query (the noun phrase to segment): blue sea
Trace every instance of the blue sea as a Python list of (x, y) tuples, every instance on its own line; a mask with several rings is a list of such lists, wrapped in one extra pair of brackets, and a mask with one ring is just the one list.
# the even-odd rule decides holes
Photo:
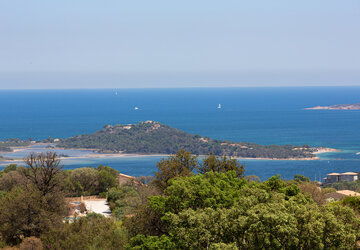
[[(341, 149), (342, 152), (321, 154), (321, 160), (311, 161), (240, 160), (245, 164), (246, 175), (257, 175), (263, 180), (280, 173), (285, 179), (291, 179), (296, 174), (302, 174), (314, 180), (319, 180), (331, 172), (360, 171), (360, 149), (360, 111), (312, 110), (304, 110), (304, 108), (320, 105), (330, 105), (360, 102), (360, 87), (276, 87), (272, 88), (194, 88), (172, 89), (108, 89), (86, 90), (0, 90), (0, 139), (15, 138), (28, 139), (63, 138), (81, 134), (92, 133), (107, 124), (129, 124), (148, 120), (157, 121), (188, 132), (218, 139), (266, 144), (287, 144), (300, 145), (304, 144)], [(65, 170), (86, 166), (108, 165), (123, 173), (136, 176), (145, 175), (152, 175), (156, 168), (155, 164), (162, 157), (149, 156), (141, 157), (68, 159), (63, 161)], [(3, 162), (0, 168), (5, 167)], [(217, 108), (220, 103), (222, 108)]]

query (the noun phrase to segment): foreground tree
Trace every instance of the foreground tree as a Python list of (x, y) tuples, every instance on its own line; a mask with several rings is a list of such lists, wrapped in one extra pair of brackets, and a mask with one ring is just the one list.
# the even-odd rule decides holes
[(84, 168), (79, 168), (72, 170), (71, 171), (69, 175), (70, 186), (69, 188), (73, 194), (78, 195), (90, 195), (97, 194), (99, 191), (99, 178), (98, 171), (90, 167), (89, 168), (83, 167)]
[(155, 174), (153, 182), (160, 190), (164, 190), (168, 185), (168, 181), (173, 178), (178, 177), (191, 176), (198, 165), (198, 161), (197, 157), (192, 155), (191, 153), (184, 150), (178, 150), (177, 154), (169, 156), (167, 159), (163, 159), (157, 163), (158, 170)]
[(100, 165), (95, 169), (98, 171), (99, 181), (99, 193), (103, 192), (107, 192), (110, 188), (115, 187), (118, 183), (118, 181), (119, 171), (118, 171), (107, 166)]
[(55, 152), (51, 152), (41, 153), (38, 154), (31, 152), (28, 157), (24, 158), (24, 162), (26, 163), (27, 167), (22, 172), (25, 177), (40, 191), (45, 195), (50, 192), (53, 192), (56, 187), (59, 187), (60, 183), (59, 174), (62, 170), (62, 168), (60, 165), (60, 160)]
[(220, 157), (216, 156), (211, 153), (206, 157), (204, 158), (203, 163), (199, 166), (198, 171), (198, 172), (202, 174), (213, 171), (211, 172), (224, 173), (230, 171), (235, 171), (237, 177), (240, 178), (244, 178), (244, 165), (241, 165), (236, 159), (225, 156)]
[(79, 250), (96, 249), (123, 249), (125, 244), (127, 243), (127, 234), (126, 229), (122, 226), (120, 222), (110, 218), (106, 218), (101, 215), (92, 213), (84, 217), (80, 218), (72, 223), (64, 223), (60, 229), (55, 230), (51, 230), (43, 234), (42, 239), (45, 245), (52, 249), (75, 249)]
[[(62, 203), (57, 201), (59, 199), (53, 199), (49, 200), (49, 197), (44, 197), (41, 191), (29, 188), (25, 190), (19, 188), (15, 188), (4, 196), (0, 201), (0, 232), (5, 242), (13, 245), (19, 243), (23, 237), (28, 237), (32, 236), (39, 237), (42, 233), (47, 231), (54, 227), (57, 227), (61, 225), (64, 206)], [(57, 202), (55, 204), (51, 202)]]
[(143, 212), (143, 220), (149, 222), (138, 222), (145, 225), (153, 224), (156, 218), (162, 223), (162, 227), (165, 231), (161, 234), (144, 230), (137, 233), (145, 236), (139, 236), (130, 241), (132, 246), (161, 245), (165, 240), (179, 249), (219, 249), (220, 246), (226, 248), (253, 249), (356, 249), (356, 243), (360, 238), (359, 230), (360, 226), (360, 219), (351, 208), (345, 207), (340, 204), (331, 204), (324, 206), (320, 206), (306, 193), (302, 193), (296, 184), (282, 180), (280, 176), (274, 176), (264, 183), (250, 182), (238, 178), (234, 170), (224, 173), (209, 172), (203, 175), (178, 178), (171, 180), (163, 195), (150, 197), (148, 209), (154, 214), (159, 213), (156, 217), (145, 217)]
[(32, 153), (23, 160), (29, 166), (20, 170), (22, 177), (26, 181), (21, 184), (14, 187), (0, 199), (0, 234), (7, 243), (13, 245), (19, 243), (22, 238), (32, 236), (39, 237), (43, 233), (53, 228), (57, 228), (62, 224), (63, 216), (65, 213), (65, 204), (64, 195), (62, 191), (61, 178), (61, 171), (60, 162), (56, 154), (57, 153), (50, 152), (43, 154), (38, 154)]

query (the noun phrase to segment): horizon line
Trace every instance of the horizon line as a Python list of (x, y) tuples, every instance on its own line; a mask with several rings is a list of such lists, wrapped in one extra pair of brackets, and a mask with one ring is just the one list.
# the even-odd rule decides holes
[(248, 85), (242, 86), (185, 86), (163, 87), (100, 87), (102, 88), (96, 87), (86, 87), (66, 88), (0, 88), (0, 91), (9, 90), (13, 91), (20, 90), (106, 90), (129, 89), (205, 89), (228, 88), (320, 88), (331, 87), (335, 88), (342, 87), (360, 87), (360, 84), (356, 85), (350, 84), (352, 85), (290, 85), (292, 86), (286, 85), (274, 85), (266, 86), (262, 85), (252, 86)]

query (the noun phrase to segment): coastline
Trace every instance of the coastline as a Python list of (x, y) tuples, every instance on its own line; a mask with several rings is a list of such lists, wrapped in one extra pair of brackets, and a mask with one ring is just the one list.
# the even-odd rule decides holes
[[(166, 154), (144, 154), (130, 153), (132, 154), (126, 153), (100, 153), (92, 152), (94, 153), (78, 156), (60, 157), (59, 156), (60, 160), (71, 159), (104, 158), (112, 158), (133, 157), (166, 157), (170, 155)], [(243, 157), (232, 157), (238, 160), (265, 160), (284, 161), (288, 160), (289, 161), (303, 161), (322, 160), (318, 156), (319, 154), (335, 152), (339, 152), (342, 150), (324, 147), (319, 147), (312, 153), (316, 156), (312, 157), (302, 158), (269, 158), (261, 157), (257, 158)], [(18, 163), (23, 161), (23, 158), (19, 158), (7, 159), (8, 158), (1, 159), (0, 157), (0, 163)], [(11, 149), (15, 150), (12, 152), (18, 152), (26, 150), (35, 144), (25, 147), (15, 147)], [(67, 150), (82, 151), (86, 150), (87, 151), (96, 151), (96, 149), (74, 148), (66, 148), (66, 151)], [(55, 147), (51, 150), (64, 150), (65, 148), (60, 148)], [(200, 157), (204, 157), (204, 155), (199, 155)], [(34, 145), (40, 145), (39, 143)], [(45, 144), (40, 144), (43, 145)], [(8, 153), (10, 152), (5, 152)]]

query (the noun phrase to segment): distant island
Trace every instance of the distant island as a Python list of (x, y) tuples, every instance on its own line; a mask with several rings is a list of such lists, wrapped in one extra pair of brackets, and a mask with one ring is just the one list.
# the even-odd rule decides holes
[[(95, 154), (88, 155), (88, 157), (98, 157), (100, 154), (110, 156), (133, 154), (140, 155), (164, 155), (175, 154), (181, 149), (191, 152), (196, 155), (206, 155), (210, 153), (219, 156), (228, 156), (237, 158), (260, 159), (289, 160), (313, 160), (320, 159), (315, 155), (321, 153), (339, 151), (335, 149), (319, 147), (312, 147), (308, 145), (260, 145), (255, 143), (243, 142), (234, 142), (226, 140), (218, 140), (198, 135), (193, 135), (172, 127), (153, 121), (148, 121), (135, 124), (119, 125), (104, 125), (103, 129), (97, 131), (92, 134), (79, 135), (64, 139), (54, 139), (50, 137), (44, 140), (35, 141), (31, 140), (9, 139), (5, 141), (0, 141), (0, 152), (7, 153), (15, 151), (20, 151), (35, 145), (43, 145), (50, 149), (57, 149), (92, 150)], [(69, 157), (66, 155), (60, 155), (60, 157)], [(6, 159), (4, 156), (0, 161)]]
[(307, 110), (360, 110), (360, 103), (356, 103), (354, 104), (341, 104), (330, 106), (317, 106), (309, 108), (304, 108)]
[(178, 150), (183, 149), (198, 155), (205, 155), (211, 152), (216, 155), (221, 156), (225, 155), (234, 157), (243, 158), (286, 159), (317, 159), (316, 153), (331, 150), (322, 148), (314, 148), (307, 145), (298, 146), (286, 145), (260, 145), (255, 143), (241, 142), (234, 142), (222, 140), (217, 140), (206, 137), (202, 137), (199, 135), (193, 135), (161, 123), (152, 121), (147, 121), (136, 124), (120, 125), (105, 125), (103, 129), (99, 130), (92, 134), (79, 135), (71, 138), (56, 140), (56, 147), (70, 149), (87, 149), (92, 150), (98, 153), (109, 154), (143, 154), (147, 155), (158, 154), (175, 154)]

